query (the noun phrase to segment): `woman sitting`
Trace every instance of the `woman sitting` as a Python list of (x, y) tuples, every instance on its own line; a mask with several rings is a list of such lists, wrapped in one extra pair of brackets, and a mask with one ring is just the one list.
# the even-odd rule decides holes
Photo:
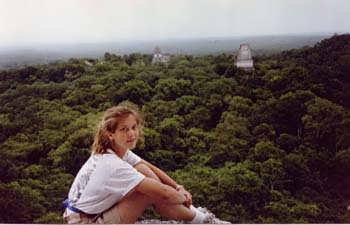
[(121, 223), (135, 223), (147, 207), (153, 205), (158, 213), (162, 216), (171, 219), (185, 221), (191, 223), (218, 223), (223, 222), (213, 217), (213, 214), (203, 212), (196, 208), (192, 204), (192, 196), (184, 187), (178, 184), (163, 171), (150, 163), (142, 159), (130, 150), (135, 148), (137, 142), (142, 134), (143, 121), (141, 116), (134, 104), (126, 103), (114, 107), (107, 109), (98, 127), (92, 147), (92, 153), (90, 157), (82, 167), (75, 178), (70, 190), (68, 198), (65, 203), (66, 209), (64, 213), (65, 220), (69, 223), (106, 223), (110, 224)]

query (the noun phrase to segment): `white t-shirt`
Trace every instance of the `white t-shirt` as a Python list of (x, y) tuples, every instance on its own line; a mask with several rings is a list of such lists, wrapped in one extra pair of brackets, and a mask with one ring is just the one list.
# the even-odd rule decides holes
[(90, 157), (82, 167), (78, 173), (72, 185), (68, 196), (70, 203), (70, 205), (88, 214), (95, 214), (100, 213), (108, 209), (121, 199), (144, 179), (145, 176), (132, 167), (139, 162), (140, 162), (141, 158), (129, 150), (125, 154), (122, 159), (115, 154), (113, 150), (108, 150), (106, 154), (92, 154)]

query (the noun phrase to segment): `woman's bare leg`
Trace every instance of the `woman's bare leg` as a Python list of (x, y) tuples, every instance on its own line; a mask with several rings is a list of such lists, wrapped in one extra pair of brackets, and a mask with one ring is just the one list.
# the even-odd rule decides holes
[(167, 204), (161, 203), (159, 204), (155, 203), (155, 208), (158, 213), (162, 216), (166, 218), (176, 220), (191, 221), (193, 220), (195, 216), (195, 212), (194, 212), (188, 208), (183, 205), (177, 204)]
[(141, 193), (137, 192), (132, 192), (131, 194), (127, 196), (117, 204), (117, 212), (119, 215), (121, 220), (120, 223), (124, 224), (135, 223), (139, 217), (143, 214), (144, 210), (153, 203), (151, 199), (147, 196)]
[[(177, 204), (167, 204), (163, 202), (155, 202), (155, 208), (158, 213), (162, 216), (170, 219), (179, 220), (191, 221), (194, 218), (195, 214), (193, 211), (183, 205)], [(159, 178), (147, 165), (143, 164), (139, 164), (134, 167), (139, 171), (139, 172), (143, 174), (147, 177), (152, 178), (161, 182)]]

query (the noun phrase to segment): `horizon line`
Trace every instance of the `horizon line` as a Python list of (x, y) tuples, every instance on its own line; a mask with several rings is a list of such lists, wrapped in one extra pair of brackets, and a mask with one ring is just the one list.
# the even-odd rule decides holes
[(293, 36), (297, 37), (308, 36), (321, 36), (349, 34), (349, 32), (313, 32), (307, 33), (296, 33), (274, 34), (267, 34), (245, 35), (238, 35), (216, 36), (189, 37), (158, 38), (141, 38), (137, 39), (137, 38), (132, 39), (126, 38), (117, 38), (108, 40), (94, 41), (93, 40), (89, 41), (59, 41), (53, 42), (55, 41), (49, 42), (44, 41), (42, 42), (26, 42), (10, 43), (6, 44), (2, 43), (0, 44), (0, 48), (11, 48), (30, 47), (41, 46), (64, 45), (77, 45), (92, 44), (115, 43), (119, 42), (124, 43), (156, 42), (179, 41), (204, 40), (214, 40), (212, 41), (218, 40), (218, 41), (222, 40), (243, 38), (266, 37), (272, 37)]

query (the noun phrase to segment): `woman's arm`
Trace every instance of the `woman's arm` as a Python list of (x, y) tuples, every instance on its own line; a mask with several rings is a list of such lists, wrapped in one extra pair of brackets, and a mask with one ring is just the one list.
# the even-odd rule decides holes
[(156, 174), (163, 184), (169, 185), (170, 186), (177, 190), (182, 186), (177, 184), (176, 182), (163, 171), (157, 167), (153, 165), (145, 160), (142, 159), (140, 163), (142, 163), (146, 165), (148, 167)]
[(166, 202), (173, 204), (184, 204), (186, 200), (186, 196), (182, 193), (175, 190), (171, 187), (153, 179), (145, 177), (135, 188), (135, 190), (140, 192), (151, 197), (153, 199)]
[(150, 169), (159, 179), (162, 183), (168, 185), (172, 187), (177, 191), (186, 196), (186, 200), (184, 204), (184, 205), (188, 207), (192, 204), (192, 195), (181, 185), (179, 185), (170, 177), (163, 171), (157, 167), (153, 165), (145, 160), (141, 160), (136, 166), (141, 164), (142, 165), (143, 165)]

